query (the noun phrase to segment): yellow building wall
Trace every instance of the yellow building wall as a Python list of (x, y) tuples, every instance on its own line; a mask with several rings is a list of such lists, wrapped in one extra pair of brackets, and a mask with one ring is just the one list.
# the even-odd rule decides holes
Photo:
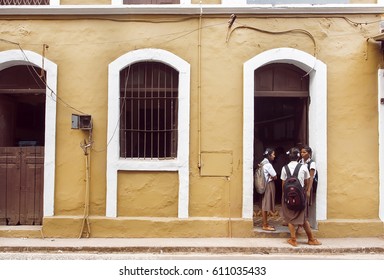
[[(93, 116), (93, 149), (91, 153), (90, 210), (92, 229), (94, 236), (241, 236), (252, 236), (252, 221), (242, 220), (242, 125), (243, 63), (266, 50), (284, 47), (295, 48), (316, 56), (327, 65), (328, 73), (328, 220), (333, 221), (340, 220), (378, 219), (378, 167), (377, 70), (382, 59), (379, 44), (367, 39), (377, 34), (379, 17), (366, 15), (326, 16), (274, 17), (239, 15), (235, 26), (246, 25), (255, 29), (238, 29), (228, 33), (228, 16), (204, 16), (202, 20), (201, 69), (198, 69), (198, 16), (102, 16), (93, 17), (45, 16), (43, 18), (19, 16), (0, 18), (0, 38), (19, 43), (23, 49), (43, 54), (43, 44), (49, 45), (44, 55), (58, 65), (58, 86), (57, 93), (61, 100), (57, 104), (55, 217), (44, 219), (44, 231), (47, 236), (77, 236), (84, 209), (85, 187), (85, 157), (80, 145), (88, 135), (78, 130), (71, 130), (71, 115), (73, 111), (68, 105)], [(178, 173), (134, 172), (118, 172), (118, 216), (116, 220), (105, 218), (106, 192), (106, 176), (108, 64), (129, 51), (143, 48), (157, 48), (167, 50), (191, 64), (190, 167), (189, 219), (185, 221), (177, 219)], [(232, 163), (228, 176), (201, 176), (198, 167), (198, 80), (199, 70), (201, 75), (201, 146), (203, 152), (230, 151)], [(334, 235), (335, 226), (320, 225), (320, 233)], [(297, 29), (309, 31), (315, 39), (316, 49), (311, 38), (302, 32), (270, 33)], [(0, 41), (0, 51), (15, 49), (14, 45)], [(348, 226), (337, 233), (348, 235)], [(373, 223), (374, 234), (382, 224)], [(147, 230), (156, 227), (156, 231)]]

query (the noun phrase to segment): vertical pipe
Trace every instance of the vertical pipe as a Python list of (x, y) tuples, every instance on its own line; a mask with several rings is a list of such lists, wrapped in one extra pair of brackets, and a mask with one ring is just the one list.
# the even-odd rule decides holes
[(199, 173), (201, 170), (201, 38), (202, 18), (202, 12), (203, 14), (202, 5), (202, 1), (200, 1), (200, 13), (198, 27), (198, 65), (197, 69), (198, 73), (198, 121), (198, 163)]

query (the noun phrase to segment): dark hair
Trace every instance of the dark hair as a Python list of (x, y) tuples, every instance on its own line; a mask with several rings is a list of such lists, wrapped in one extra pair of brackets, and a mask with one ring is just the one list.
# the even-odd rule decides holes
[(300, 150), (296, 147), (291, 148), (288, 152), (288, 156), (291, 161), (297, 161), (300, 157)]
[(272, 148), (266, 148), (263, 154), (263, 156), (264, 158), (268, 158), (275, 150)]
[(301, 149), (307, 150), (306, 151), (310, 156), (311, 158), (312, 156), (312, 150), (308, 145), (304, 145)]

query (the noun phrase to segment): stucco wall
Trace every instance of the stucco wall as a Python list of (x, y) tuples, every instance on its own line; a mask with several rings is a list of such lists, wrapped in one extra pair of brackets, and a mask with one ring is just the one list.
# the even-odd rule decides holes
[[(199, 21), (197, 16), (128, 16), (69, 17), (68, 16), (35, 18), (13, 16), (1, 21), (0, 38), (19, 43), (22, 49), (43, 54), (43, 43), (49, 46), (44, 55), (58, 65), (57, 112), (55, 202), (55, 216), (81, 216), (83, 212), (85, 192), (85, 156), (79, 144), (89, 136), (80, 130), (71, 130), (71, 115), (75, 109), (93, 116), (93, 149), (91, 153), (91, 167), (90, 216), (105, 217), (106, 191), (106, 176), (108, 65), (123, 54), (136, 49), (155, 48), (167, 50), (188, 62), (191, 66), (190, 162), (189, 217), (223, 217), (242, 218), (242, 124), (243, 66), (244, 62), (269, 49), (287, 47), (301, 50), (315, 56), (327, 65), (328, 73), (328, 204), (328, 219), (378, 219), (378, 169), (377, 70), (381, 58), (379, 44), (367, 39), (377, 34), (380, 17), (365, 15), (298, 17), (300, 18), (252, 16), (242, 15), (238, 17), (234, 27), (245, 25), (263, 30), (237, 29), (228, 34), (228, 15), (218, 16), (203, 16), (201, 34), (201, 69), (198, 68), (198, 27)], [(178, 177), (176, 173), (157, 173), (123, 172), (118, 175), (118, 216), (123, 217), (177, 217)], [(231, 151), (233, 170), (228, 176), (200, 177), (198, 166), (198, 123), (199, 109), (201, 113), (201, 151), (206, 152)], [(1, 40), (0, 52), (18, 47)], [(198, 82), (199, 70), (201, 75), (201, 109), (198, 105)], [(315, 39), (316, 49), (309, 35), (297, 29), (308, 31)], [(271, 34), (271, 32), (297, 30), (283, 34)], [(67, 5), (72, 1), (61, 1)], [(227, 229), (219, 226), (218, 231)]]

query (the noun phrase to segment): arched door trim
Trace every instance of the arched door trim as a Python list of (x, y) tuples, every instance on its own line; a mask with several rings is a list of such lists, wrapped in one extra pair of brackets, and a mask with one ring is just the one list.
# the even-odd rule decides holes
[(26, 50), (9, 50), (0, 52), (0, 70), (13, 66), (20, 65), (32, 65), (41, 68), (46, 71), (46, 78), (45, 125), (44, 170), (44, 201), (43, 210), (44, 216), (54, 216), (54, 198), (55, 176), (55, 147), (56, 125), (56, 104), (57, 82), (57, 65), (46, 58), (34, 52)]
[(278, 48), (266, 51), (256, 56), (245, 62), (243, 67), (244, 75), (243, 86), (244, 90), (243, 95), (243, 200), (242, 217), (246, 219), (252, 219), (253, 215), (253, 157), (254, 153), (253, 149), (254, 127), (254, 71), (260, 67), (273, 63), (288, 63), (296, 66), (307, 72), (310, 78), (309, 90), (310, 92), (311, 104), (309, 108), (309, 144), (314, 151), (314, 155), (321, 178), (318, 189), (317, 197), (318, 201), (317, 206), (317, 221), (327, 219), (327, 127), (327, 70), (325, 64), (311, 55), (299, 50), (290, 48)]

